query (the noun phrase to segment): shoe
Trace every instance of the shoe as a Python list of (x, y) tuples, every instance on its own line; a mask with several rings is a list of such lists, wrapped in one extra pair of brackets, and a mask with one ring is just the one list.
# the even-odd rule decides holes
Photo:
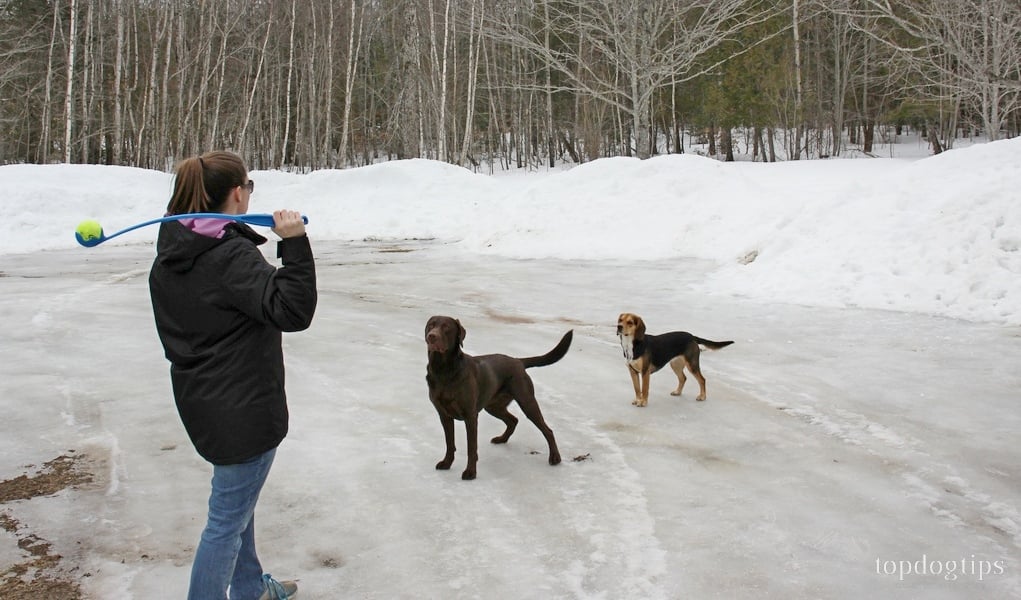
[(293, 598), (297, 592), (297, 584), (293, 581), (278, 581), (274, 579), (268, 573), (263, 575), (263, 580), (267, 588), (259, 598), (259, 600), (287, 600)]

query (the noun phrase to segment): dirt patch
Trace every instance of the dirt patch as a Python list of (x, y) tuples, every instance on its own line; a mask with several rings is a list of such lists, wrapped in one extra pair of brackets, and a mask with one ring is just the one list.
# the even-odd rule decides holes
[(511, 324), (529, 324), (537, 322), (532, 318), (497, 312), (491, 308), (486, 308), (485, 311), (487, 317), (496, 321)]
[[(62, 570), (61, 565), (62, 556), (53, 552), (49, 542), (24, 529), (20, 523), (6, 512), (1, 512), (0, 517), (0, 528), (16, 536), (18, 548), (29, 555), (25, 560), (8, 568), (0, 576), (0, 598), (7, 600), (32, 600), (44, 598), (48, 600), (82, 600), (81, 590), (71, 574)], [(0, 483), (0, 504), (52, 495), (66, 488), (92, 482), (92, 475), (82, 468), (82, 456), (71, 454), (60, 456), (44, 464), (42, 468), (32, 476), (23, 475)]]
[(13, 501), (51, 495), (65, 488), (92, 482), (92, 475), (78, 467), (82, 457), (74, 455), (62, 455), (44, 464), (41, 470), (32, 476), (24, 475), (8, 480), (0, 482), (0, 503), (7, 503)]

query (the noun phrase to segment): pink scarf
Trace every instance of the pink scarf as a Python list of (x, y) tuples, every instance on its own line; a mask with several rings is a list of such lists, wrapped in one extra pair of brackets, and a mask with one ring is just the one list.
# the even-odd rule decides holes
[(180, 220), (181, 224), (196, 233), (204, 236), (219, 239), (223, 237), (224, 233), (224, 227), (233, 221), (226, 219), (205, 218), (193, 219), (189, 218)]

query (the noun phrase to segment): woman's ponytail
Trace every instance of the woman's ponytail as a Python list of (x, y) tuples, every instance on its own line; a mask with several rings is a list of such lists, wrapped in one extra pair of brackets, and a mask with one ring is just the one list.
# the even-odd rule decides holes
[(170, 215), (205, 212), (218, 212), (223, 206), (231, 190), (236, 187), (245, 185), (247, 181), (247, 170), (242, 160), (236, 154), (220, 151), (216, 151), (183, 160), (176, 165), (174, 191), (166, 211)]

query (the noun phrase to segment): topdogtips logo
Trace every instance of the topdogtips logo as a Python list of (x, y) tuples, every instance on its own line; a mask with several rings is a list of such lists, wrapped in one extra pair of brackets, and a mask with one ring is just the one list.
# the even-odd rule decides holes
[(912, 576), (938, 576), (947, 581), (955, 581), (960, 577), (974, 578), (981, 582), (987, 577), (1004, 575), (1006, 569), (1004, 560), (989, 560), (977, 559), (974, 554), (969, 558), (964, 558), (956, 560), (937, 560), (928, 558), (924, 553), (920, 560), (911, 561), (905, 560), (888, 560), (876, 559), (876, 574), (887, 576), (897, 576), (900, 581)]

